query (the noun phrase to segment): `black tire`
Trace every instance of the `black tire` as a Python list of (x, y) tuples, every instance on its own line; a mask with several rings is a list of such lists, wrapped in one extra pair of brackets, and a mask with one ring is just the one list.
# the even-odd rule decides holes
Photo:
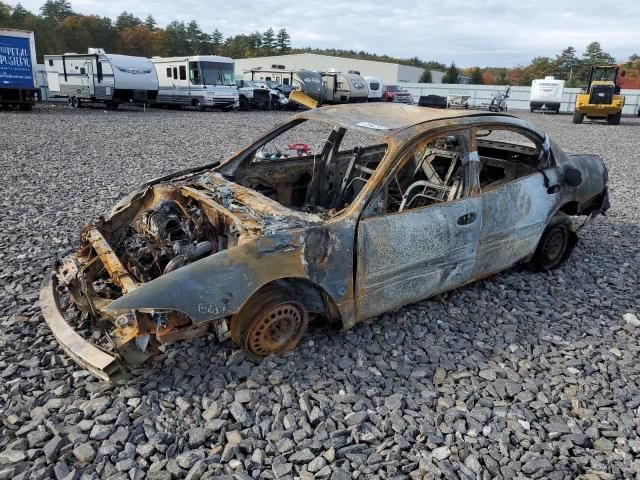
[(573, 118), (572, 120), (574, 124), (580, 124), (583, 122), (585, 115), (584, 113), (581, 113), (577, 111), (576, 110), (573, 114)]
[(110, 110), (116, 110), (119, 106), (120, 105), (116, 102), (107, 102), (106, 104), (106, 108)]
[(240, 110), (244, 111), (248, 111), (249, 109), (249, 102), (247, 98), (243, 96), (239, 99), (240, 106)]
[(81, 103), (78, 97), (74, 96), (71, 99), (70, 103), (73, 108), (80, 108), (81, 104)]
[(20, 110), (23, 111), (32, 111), (32, 108), (33, 106), (29, 104), (21, 104), (19, 107)]
[(193, 105), (198, 112), (204, 112), (205, 110), (205, 108), (198, 99), (193, 102)]
[(559, 267), (570, 255), (577, 241), (577, 237), (571, 221), (567, 215), (559, 213), (550, 221), (542, 235), (532, 258), (531, 263), (532, 268), (537, 271), (548, 271)]
[(286, 290), (275, 286), (268, 286), (255, 293), (238, 313), (231, 319), (231, 338), (237, 344), (243, 346), (248, 358), (255, 362), (259, 362), (265, 357), (271, 354), (278, 355), (295, 348), (306, 331), (308, 324), (308, 313), (302, 304), (294, 299)]
[(620, 124), (621, 116), (621, 112), (617, 112), (619, 113), (613, 115), (609, 115), (607, 118), (607, 123), (611, 125), (618, 125)]

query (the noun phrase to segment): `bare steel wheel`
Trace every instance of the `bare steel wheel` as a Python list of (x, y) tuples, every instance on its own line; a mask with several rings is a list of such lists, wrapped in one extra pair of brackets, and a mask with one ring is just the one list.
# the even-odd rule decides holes
[(258, 361), (271, 354), (279, 354), (294, 349), (306, 330), (308, 323), (308, 314), (303, 305), (293, 299), (284, 291), (276, 287), (269, 286), (256, 293), (247, 303), (238, 314), (234, 316), (231, 322), (231, 335), (233, 340), (244, 347), (249, 358), (254, 361)]

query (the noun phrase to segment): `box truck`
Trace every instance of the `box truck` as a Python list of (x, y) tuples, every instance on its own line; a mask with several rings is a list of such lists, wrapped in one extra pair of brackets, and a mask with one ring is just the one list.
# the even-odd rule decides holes
[(210, 108), (220, 108), (227, 110), (239, 108), (239, 94), (234, 77), (234, 62), (231, 58), (211, 55), (201, 55), (197, 56), (171, 57), (153, 57), (151, 61), (156, 70), (159, 82), (159, 89), (157, 104), (171, 106), (191, 106), (200, 111)]
[(26, 111), (31, 110), (38, 97), (38, 86), (36, 76), (36, 57), (34, 33), (30, 31), (0, 28), (0, 107), (7, 108), (19, 108)]
[(106, 53), (103, 48), (89, 48), (87, 54), (69, 53), (58, 55), (44, 55), (45, 66), (50, 97), (67, 98), (70, 105), (75, 108), (81, 107), (85, 104), (97, 102), (104, 103), (108, 109), (116, 109), (121, 103), (142, 104), (150, 104), (155, 101), (158, 91), (158, 80), (152, 64), (147, 58)]
[(563, 80), (556, 79), (552, 76), (547, 76), (543, 79), (537, 79), (532, 81), (530, 99), (530, 111), (540, 110), (544, 109), (554, 111), (558, 114), (560, 110), (562, 97), (565, 81)]

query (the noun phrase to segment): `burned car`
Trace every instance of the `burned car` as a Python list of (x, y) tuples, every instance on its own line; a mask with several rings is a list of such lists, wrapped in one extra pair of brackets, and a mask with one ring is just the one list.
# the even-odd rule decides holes
[[(342, 328), (526, 262), (540, 269), (554, 269), (569, 255), (578, 237), (570, 216), (582, 215), (591, 218), (608, 209), (607, 170), (599, 156), (565, 152), (534, 126), (517, 117), (487, 112), (451, 111), (383, 103), (329, 107), (296, 114), (219, 165), (206, 165), (151, 181), (123, 198), (109, 214), (82, 229), (80, 250), (59, 262), (43, 283), (40, 300), (45, 318), (64, 350), (81, 365), (106, 380), (124, 364), (143, 360), (161, 345), (211, 332), (242, 346), (254, 360), (293, 349), (304, 334), (311, 316)], [(90, 315), (95, 332), (90, 343), (64, 318), (61, 297)], [(285, 147), (291, 143), (311, 146), (295, 153)]]

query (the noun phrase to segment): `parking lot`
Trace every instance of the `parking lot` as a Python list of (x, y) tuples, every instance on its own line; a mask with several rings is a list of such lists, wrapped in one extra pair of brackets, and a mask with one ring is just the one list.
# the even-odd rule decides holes
[(127, 109), (116, 111), (39, 106), (32, 113), (0, 111), (0, 163), (3, 192), (0, 238), (0, 378), (0, 478), (62, 478), (73, 470), (90, 478), (220, 478), (514, 478), (630, 478), (640, 470), (640, 335), (640, 326), (622, 318), (628, 312), (640, 318), (640, 169), (640, 117), (624, 117), (619, 127), (600, 123), (572, 124), (570, 115), (514, 113), (544, 129), (562, 148), (601, 154), (609, 170), (611, 209), (579, 232), (580, 240), (569, 261), (553, 273), (534, 273), (525, 268), (516, 268), (448, 294), (389, 313), (342, 333), (314, 325), (294, 352), (254, 365), (228, 343), (219, 344), (213, 337), (172, 345), (147, 369), (132, 373), (124, 383), (102, 383), (74, 364), (59, 348), (38, 311), (38, 287), (54, 258), (71, 252), (81, 227), (103, 213), (134, 186), (172, 171), (221, 159), (288, 116), (287, 112), (209, 112)]

